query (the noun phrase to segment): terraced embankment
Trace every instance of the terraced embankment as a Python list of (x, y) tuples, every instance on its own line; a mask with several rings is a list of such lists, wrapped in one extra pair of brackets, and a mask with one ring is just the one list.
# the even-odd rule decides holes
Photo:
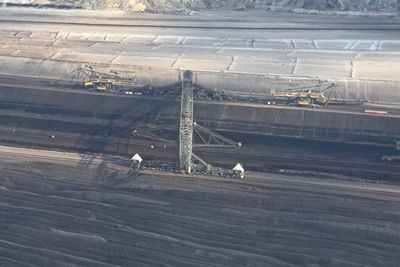
[[(196, 148), (196, 151), (211, 163), (230, 167), (238, 161), (242, 162), (249, 169), (278, 172), (282, 170), (312, 171), (378, 179), (398, 180), (399, 165), (394, 162), (383, 162), (380, 157), (397, 153), (394, 145), (399, 138), (400, 132), (399, 117), (395, 115), (387, 116), (368, 115), (352, 110), (346, 112), (333, 109), (318, 110), (205, 100), (196, 100), (194, 108), (195, 121), (245, 144), (239, 151), (233, 150), (205, 149)], [(0, 88), (0, 118), (1, 142), (29, 146), (118, 154), (128, 157), (138, 152), (147, 159), (161, 159), (177, 161), (177, 134), (180, 105), (179, 99), (100, 93), (50, 86), (43, 81), (19, 78), (31, 86), (3, 84)], [(8, 84), (12, 84), (16, 77), (3, 77), (3, 81), (8, 79)], [(155, 130), (150, 137), (149, 130)]]
[(287, 15), (260, 12), (240, 13), (210, 13), (181, 16), (146, 14), (107, 13), (83, 11), (66, 11), (0, 8), (0, 74), (22, 75), (39, 78), (63, 79), (71, 72), (86, 64), (96, 64), (97, 69), (108, 71), (116, 69), (133, 72), (140, 84), (164, 85), (178, 80), (180, 70), (190, 69), (195, 72), (198, 85), (205, 87), (250, 94), (269, 95), (273, 89), (284, 89), (290, 87), (315, 85), (320, 81), (335, 82), (336, 86), (326, 94), (332, 98), (398, 105), (400, 101), (399, 55), (400, 47), (400, 24), (397, 18), (362, 18), (323, 16)]
[[(366, 143), (394, 147), (400, 136), (399, 112), (395, 109), (392, 114), (382, 116), (362, 113), (366, 106), (353, 106), (337, 109), (329, 106), (323, 109), (313, 109), (244, 103), (222, 102), (207, 100), (195, 100), (195, 121), (222, 132), (229, 132), (239, 135), (270, 136), (282, 136), (335, 142)], [(96, 132), (94, 124), (113, 127), (110, 131), (119, 132), (119, 136), (129, 135), (129, 130), (147, 124), (162, 125), (168, 128), (174, 128), (177, 124), (179, 112), (179, 99), (156, 97), (144, 97), (97, 93), (71, 89), (62, 89), (48, 85), (33, 89), (23, 86), (17, 86), (4, 84), (0, 89), (0, 99), (3, 111), (12, 110), (21, 111), (25, 114), (9, 121), (10, 127), (14, 122), (17, 127), (19, 119), (23, 126), (30, 127), (29, 123), (34, 123), (35, 113), (44, 115), (35, 117), (39, 120), (43, 120), (47, 117), (50, 121), (60, 119), (60, 124), (63, 116), (75, 118), (72, 120), (64, 119), (65, 124), (71, 123), (76, 120), (76, 123), (87, 124), (75, 128), (88, 134)], [(3, 79), (11, 79), (10, 84), (18, 79), (4, 75)], [(61, 127), (62, 131), (74, 131), (74, 126), (70, 129)], [(40, 83), (38, 80), (26, 79), (27, 82)], [(25, 116), (33, 118), (23, 122)], [(50, 126), (42, 125), (45, 129)]]

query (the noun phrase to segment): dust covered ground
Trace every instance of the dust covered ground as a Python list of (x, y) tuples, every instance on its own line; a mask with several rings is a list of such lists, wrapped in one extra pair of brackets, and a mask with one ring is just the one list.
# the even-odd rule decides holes
[[(75, 68), (72, 64), (92, 63), (110, 65), (132, 66), (180, 70), (188, 69), (195, 71), (261, 75), (282, 77), (299, 78), (333, 79), (343, 81), (374, 81), (399, 82), (400, 60), (400, 19), (394, 18), (333, 17), (329, 16), (290, 15), (277, 13), (249, 12), (205, 12), (186, 16), (150, 14), (126, 14), (115, 12), (100, 12), (6, 8), (0, 10), (0, 73), (17, 75), (22, 73), (27, 76), (62, 79)], [(245, 84), (238, 79), (237, 83), (241, 85), (243, 90), (249, 91), (258, 86), (256, 82)], [(156, 72), (146, 80), (162, 80), (164, 75)], [(209, 81), (215, 88), (219, 86), (218, 82)], [(373, 85), (375, 91), (385, 90)], [(224, 90), (233, 87), (225, 83)], [(141, 74), (137, 71), (139, 82)]]
[(0, 266), (280, 266), (398, 266), (400, 259), (400, 185), (362, 180), (338, 180), (250, 173), (242, 180), (150, 172), (135, 173), (128, 169), (123, 158), (114, 157), (19, 149), (1, 147), (0, 162)]

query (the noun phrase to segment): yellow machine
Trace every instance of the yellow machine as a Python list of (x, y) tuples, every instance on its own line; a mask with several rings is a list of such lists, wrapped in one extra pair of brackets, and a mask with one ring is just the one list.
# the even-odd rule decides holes
[[(100, 72), (96, 70), (95, 64), (89, 65), (86, 64), (74, 71), (67, 75), (75, 74), (75, 78), (78, 82), (79, 86), (82, 86), (87, 89), (105, 92), (106, 91), (120, 91), (125, 90), (132, 87), (136, 85), (136, 80), (135, 73), (130, 71), (118, 70), (111, 70), (108, 72)], [(82, 83), (82, 77), (85, 80)]]
[(291, 90), (286, 90), (282, 91), (276, 91), (272, 92), (272, 96), (284, 100), (285, 104), (290, 105), (308, 106), (315, 105), (325, 105), (329, 102), (328, 101), (327, 97), (325, 96), (323, 92), (316, 90), (297, 90), (299, 91)]
[(96, 80), (88, 81), (83, 84), (85, 88), (98, 90), (99, 91), (107, 91), (113, 88), (113, 81), (109, 79), (98, 79)]

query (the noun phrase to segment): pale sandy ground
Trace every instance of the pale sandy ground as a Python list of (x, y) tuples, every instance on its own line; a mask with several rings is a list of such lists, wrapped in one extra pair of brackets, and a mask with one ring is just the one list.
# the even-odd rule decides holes
[[(105, 13), (81, 11), (63, 11), (24, 9), (0, 9), (1, 20), (0, 45), (0, 55), (68, 61), (149, 66), (164, 68), (202, 70), (287, 76), (341, 79), (357, 79), (400, 81), (400, 41), (399, 20), (392, 18), (362, 18), (307, 16), (284, 14), (252, 13), (248, 14), (236, 13), (216, 13), (196, 14), (192, 16), (178, 16), (145, 14), (131, 15), (118, 12)], [(67, 23), (79, 23), (73, 25)]]

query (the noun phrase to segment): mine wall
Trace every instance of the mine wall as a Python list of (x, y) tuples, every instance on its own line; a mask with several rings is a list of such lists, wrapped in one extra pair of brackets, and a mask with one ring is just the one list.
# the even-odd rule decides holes
[[(314, 86), (319, 84), (318, 80), (314, 78), (300, 77), (294, 77), (270, 76), (251, 74), (240, 73), (202, 72), (195, 72), (197, 84), (209, 88), (223, 89), (229, 91), (235, 91), (239, 93), (250, 93), (260, 95), (270, 94), (272, 90), (279, 89), (285, 89), (292, 87)], [(326, 91), (326, 95), (331, 99), (350, 101), (358, 101), (380, 103), (386, 104), (399, 105), (400, 99), (400, 82), (396, 81), (356, 80), (337, 80), (333, 79), (325, 80), (320, 81), (326, 84), (335, 83), (335, 87)]]
[[(127, 137), (131, 136), (132, 129), (146, 125), (177, 129), (179, 117), (179, 99), (155, 97), (130, 96), (102, 93), (91, 93), (78, 90), (47, 90), (24, 88), (14, 88), (0, 87), (0, 122), (2, 126), (32, 128), (38, 128), (63, 132), (71, 132), (87, 134), (111, 134), (116, 136)], [(360, 144), (371, 144), (390, 147), (394, 147), (396, 142), (400, 140), (400, 125), (398, 121), (398, 117), (370, 115), (359, 113), (349, 113), (329, 111), (239, 103), (219, 102), (208, 100), (195, 101), (194, 110), (194, 121), (222, 133), (250, 140), (255, 136), (260, 137), (278, 136), (314, 140)]]
[[(269, 95), (273, 89), (284, 89), (294, 86), (314, 86), (318, 84), (318, 80), (314, 78), (302, 77), (285, 77), (277, 75), (261, 75), (245, 73), (220, 72), (206, 71), (194, 71), (196, 84), (206, 88), (229, 91), (240, 94)], [(335, 80), (322, 80), (322, 82), (332, 82), (337, 85), (333, 88), (328, 90), (326, 94), (329, 98), (337, 100), (356, 101), (363, 101), (384, 104), (399, 105), (400, 101), (400, 81), (380, 80), (360, 80), (356, 79), (342, 80)], [(47, 60), (19, 57), (0, 56), (0, 74), (11, 75), (22, 75), (29, 77), (51, 79), (58, 81), (63, 80), (69, 82), (81, 77), (76, 77), (74, 71), (81, 67), (86, 62), (80, 62), (53, 60)], [(182, 70), (140, 66), (112, 65), (96, 64), (96, 70), (101, 71), (120, 70), (126, 72), (130, 72), (136, 77), (138, 85), (163, 86), (175, 83), (180, 80), (178, 79)]]
[(390, 117), (372, 116), (364, 114), (335, 112), (293, 108), (275, 107), (256, 105), (247, 106), (227, 104), (213, 104), (197, 103), (195, 106), (195, 120), (200, 123), (216, 130), (235, 132), (249, 135), (278, 136), (283, 136), (306, 139), (339, 142), (374, 144), (391, 146), (395, 146), (396, 141), (400, 139), (400, 126), (398, 123), (398, 117)]

